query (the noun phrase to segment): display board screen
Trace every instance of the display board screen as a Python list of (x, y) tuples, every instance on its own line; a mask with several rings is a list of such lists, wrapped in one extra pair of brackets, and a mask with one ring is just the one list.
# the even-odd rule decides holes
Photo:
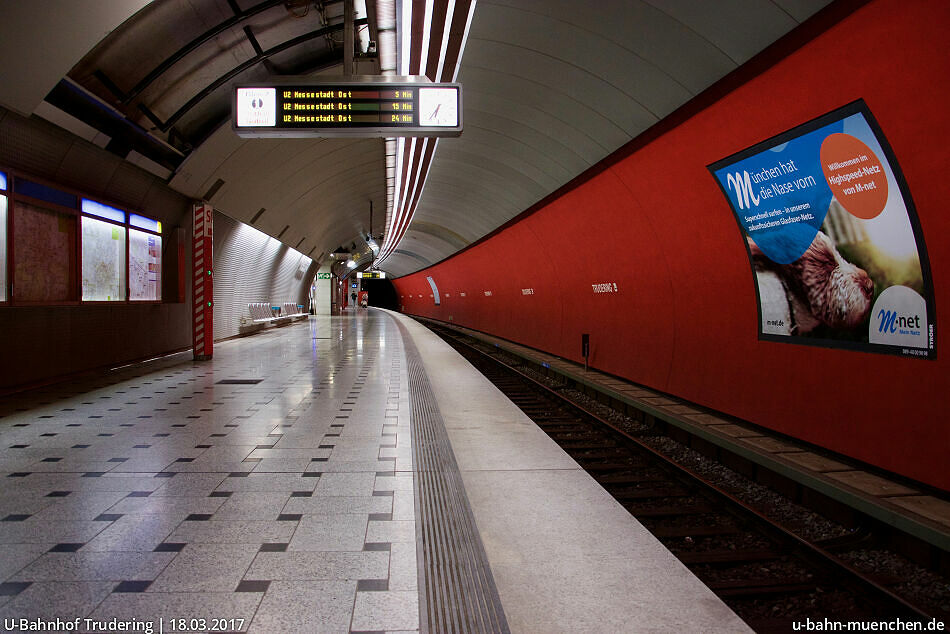
[(125, 227), (88, 217), (81, 218), (82, 237), (82, 301), (124, 301), (126, 292), (126, 231)]
[(864, 101), (857, 101), (708, 166), (733, 210), (742, 232), (757, 284), (759, 339), (830, 346), (935, 359), (934, 304), (928, 259), (914, 205), (895, 156)]
[(129, 287), (131, 300), (152, 301), (157, 301), (161, 299), (161, 236), (155, 235), (134, 229), (129, 229)]
[(461, 85), (451, 83), (400, 83), (362, 81), (347, 83), (288, 83), (238, 86), (234, 89), (232, 125), (238, 135), (244, 137), (292, 137), (347, 136), (389, 137), (402, 136), (458, 136), (462, 129)]
[(366, 271), (357, 273), (357, 277), (363, 279), (385, 279), (387, 274), (383, 271), (373, 270), (375, 271)]

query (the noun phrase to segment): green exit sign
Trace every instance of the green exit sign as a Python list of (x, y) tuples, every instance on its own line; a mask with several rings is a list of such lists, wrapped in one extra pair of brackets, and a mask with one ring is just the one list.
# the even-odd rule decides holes
[(319, 272), (318, 275), (318, 279), (332, 279), (332, 273), (328, 272)]

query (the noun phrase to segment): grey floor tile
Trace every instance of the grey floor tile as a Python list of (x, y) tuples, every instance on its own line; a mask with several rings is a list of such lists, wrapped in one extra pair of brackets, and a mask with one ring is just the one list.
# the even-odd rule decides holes
[[(145, 593), (112, 593), (88, 616), (101, 621), (115, 620), (128, 621), (134, 619), (153, 623), (154, 632), (158, 632), (157, 619), (175, 617), (211, 620), (215, 618), (243, 619), (243, 624), (234, 630), (246, 632), (262, 597), (260, 593), (236, 593), (232, 592), (210, 593), (197, 592), (181, 593), (177, 592), (161, 593), (143, 592)], [(166, 622), (165, 632), (170, 632)]]
[(383, 579), (388, 577), (390, 552), (284, 552), (282, 553), (259, 553), (245, 576), (249, 579), (294, 580), (338, 580)]
[(302, 478), (299, 473), (252, 473), (245, 477), (228, 477), (219, 485), (218, 489), (230, 491), (287, 492), (298, 490), (313, 490), (317, 484), (318, 478)]
[(347, 461), (372, 461), (378, 458), (379, 450), (378, 444), (361, 444), (355, 445), (338, 445), (334, 447), (331, 455), (334, 460)]
[(159, 478), (155, 478), (153, 472), (146, 475), (138, 473), (118, 473), (110, 472), (101, 477), (80, 478), (76, 479), (77, 489), (91, 491), (115, 491), (128, 492), (138, 490), (154, 490), (166, 483)]
[(330, 515), (318, 514), (304, 516), (300, 521), (296, 531), (288, 547), (288, 551), (347, 551), (358, 552), (362, 550), (366, 535), (367, 515), (361, 514), (346, 514)]
[(288, 542), (294, 534), (294, 530), (296, 526), (294, 522), (270, 520), (223, 520), (213, 519), (209, 521), (185, 521), (165, 540), (171, 542), (224, 544), (231, 543), (256, 544), (282, 542)]
[(181, 473), (170, 479), (152, 494), (155, 497), (189, 497), (206, 496), (216, 489), (227, 476), (226, 472), (220, 473)]
[(321, 478), (314, 491), (314, 496), (372, 496), (376, 476), (375, 472), (345, 473), (325, 473)]
[(392, 521), (369, 521), (365, 537), (367, 542), (415, 542), (416, 538), (415, 529), (415, 522), (412, 520), (396, 520)]
[(58, 619), (69, 621), (82, 617), (89, 613), (111, 592), (114, 582), (108, 581), (96, 582), (41, 582), (35, 583), (0, 608), (0, 619), (40, 619), (44, 621)]
[(44, 555), (12, 576), (11, 580), (40, 581), (152, 580), (156, 578), (174, 557), (175, 553), (112, 552), (52, 552)]
[(147, 498), (138, 498), (126, 497), (109, 509), (109, 513), (118, 513), (134, 515), (169, 514), (214, 513), (224, 502), (224, 498), (212, 498), (207, 496), (183, 497), (153, 497), (155, 493)]
[[(233, 592), (259, 550), (259, 544), (191, 544), (179, 553), (149, 588), (148, 592)], [(269, 580), (271, 577), (247, 577), (249, 578)]]
[(379, 513), (392, 513), (392, 497), (335, 497), (327, 496), (319, 497), (315, 496), (308, 498), (290, 498), (285, 507), (284, 512), (291, 513), (316, 514), (335, 514), (356, 513), (360, 514)]
[(22, 491), (18, 490), (12, 491), (5, 495), (0, 495), (0, 511), (5, 516), (9, 514), (35, 514), (56, 502), (57, 498), (45, 497), (51, 490), (45, 487), (34, 491)]
[[(291, 492), (249, 491), (238, 491), (233, 493), (215, 513), (213, 517), (217, 520), (233, 519), (251, 520), (264, 519), (274, 519), (283, 509), (285, 504), (290, 498)], [(311, 487), (300, 487), (299, 491), (307, 490)]]
[(413, 520), (415, 516), (414, 494), (410, 491), (399, 490), (394, 492), (393, 503), (393, 520)]
[(275, 581), (268, 589), (251, 625), (249, 633), (270, 634), (278, 632), (306, 632), (310, 634), (334, 634), (348, 631), (351, 619), (356, 589), (356, 581)]
[(170, 514), (125, 515), (114, 522), (83, 547), (83, 551), (127, 551), (150, 552), (168, 536), (184, 519), (187, 514), (179, 512)]
[(58, 522), (65, 520), (93, 520), (126, 496), (125, 491), (77, 491), (66, 497), (58, 498), (56, 503), (49, 506), (33, 516), (35, 520), (40, 521)]
[(309, 448), (279, 448), (275, 446), (267, 449), (259, 448), (252, 451), (249, 457), (267, 460), (292, 462), (293, 461), (300, 461), (309, 462), (310, 458), (314, 457), (313, 449)]
[(53, 546), (53, 543), (42, 543), (40, 544), (0, 544), (0, 582), (2, 582), (41, 556)]
[(306, 469), (309, 471), (318, 471), (326, 473), (345, 473), (368, 472), (374, 473), (381, 470), (387, 469), (391, 469), (391, 462), (384, 463), (377, 460), (374, 455), (372, 459), (362, 460), (357, 460), (341, 459), (335, 456), (327, 462), (314, 462)]
[(416, 591), (418, 586), (418, 568), (416, 548), (414, 542), (394, 542), (391, 547), (390, 558), (390, 572), (389, 589), (401, 591)]
[(411, 474), (407, 475), (403, 474), (398, 476), (376, 476), (374, 491), (408, 491), (410, 492), (414, 490), (414, 480)]
[(255, 473), (293, 473), (297, 474), (301, 473), (310, 465), (312, 456), (309, 455), (304, 458), (262, 458), (254, 469)]
[(39, 521), (31, 519), (21, 522), (0, 522), (0, 544), (31, 543), (84, 543), (90, 540), (101, 531), (109, 525), (105, 522), (87, 521), (68, 521), (54, 522)]
[(417, 592), (395, 591), (384, 592), (357, 592), (351, 629), (361, 631), (368, 631), (417, 629), (419, 625), (419, 615), (418, 596)]

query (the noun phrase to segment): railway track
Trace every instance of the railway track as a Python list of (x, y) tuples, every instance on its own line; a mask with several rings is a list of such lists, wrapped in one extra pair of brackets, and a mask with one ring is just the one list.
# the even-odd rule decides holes
[(805, 541), (741, 501), (678, 464), (645, 443), (495, 357), (485, 344), (473, 344), (454, 331), (426, 324), (466, 358), (556, 442), (713, 591), (757, 632), (790, 631), (792, 622), (826, 617), (840, 621), (919, 620), (928, 623), (933, 616), (890, 591), (885, 584), (896, 580), (862, 574), (820, 546)]

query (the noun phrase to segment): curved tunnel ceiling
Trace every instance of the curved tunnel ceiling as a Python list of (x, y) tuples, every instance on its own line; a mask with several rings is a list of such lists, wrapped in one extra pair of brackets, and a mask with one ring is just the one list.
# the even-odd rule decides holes
[[(64, 2), (56, 20), (0, 7), (6, 40), (53, 38), (64, 42), (62, 55), (77, 55), (66, 78), (60, 80), (69, 60), (28, 59), (29, 49), (7, 50), (0, 70), (30, 68), (53, 88), (33, 112), (166, 179), (171, 187), (189, 196), (208, 199), (216, 208), (317, 259), (343, 245), (356, 252), (367, 248), (361, 237), (369, 232), (369, 204), (374, 208), (374, 233), (384, 230), (388, 189), (383, 139), (240, 139), (230, 131), (230, 86), (235, 83), (288, 74), (342, 75), (342, 0), (159, 0), (140, 8), (145, 0), (113, 0), (115, 10), (93, 25), (78, 18), (81, 3)], [(408, 274), (444, 259), (521, 213), (638, 135), (828, 4), (828, 0), (596, 0), (477, 0), (458, 77), (464, 88), (464, 134), (439, 141), (411, 225), (381, 266), (393, 276)], [(28, 113), (42, 85), (25, 97), (0, 87), (0, 101)], [(366, 0), (369, 16), (357, 21), (376, 40), (376, 0)], [(420, 16), (429, 4), (443, 13), (450, 0), (406, 0)], [(357, 63), (356, 74), (379, 74), (378, 60), (366, 57)]]
[(478, 0), (458, 77), (464, 88), (464, 132), (460, 138), (440, 140), (413, 220), (399, 249), (381, 266), (395, 277), (411, 273), (456, 253), (459, 241), (434, 240), (425, 227), (442, 226), (470, 244), (545, 197), (638, 135), (828, 4), (827, 0), (736, 0), (709, 2), (686, 0), (603, 0), (581, 3), (570, 0)]

